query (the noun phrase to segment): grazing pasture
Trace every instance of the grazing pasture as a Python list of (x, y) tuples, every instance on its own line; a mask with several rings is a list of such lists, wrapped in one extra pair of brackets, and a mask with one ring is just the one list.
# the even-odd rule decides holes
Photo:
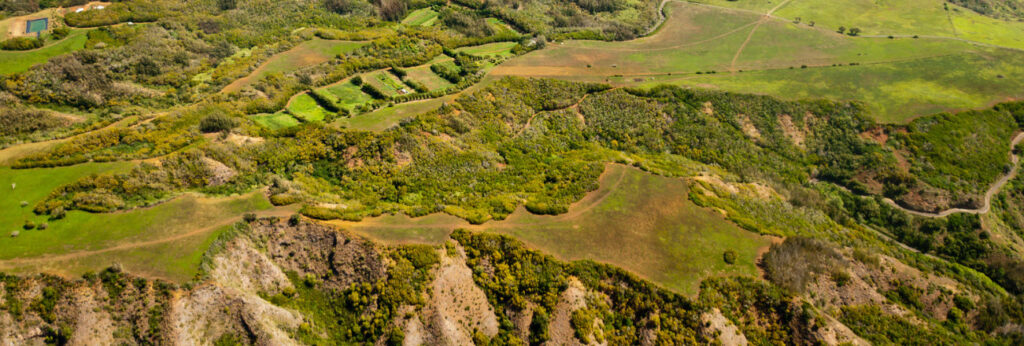
[[(389, 243), (441, 243), (453, 229), (462, 228), (485, 230), (514, 236), (531, 246), (565, 260), (590, 259), (623, 267), (675, 291), (690, 295), (696, 294), (699, 282), (706, 277), (718, 275), (758, 275), (755, 263), (759, 250), (770, 243), (770, 239), (741, 229), (715, 211), (697, 206), (688, 200), (688, 187), (683, 180), (658, 176), (620, 165), (608, 165), (601, 179), (601, 187), (573, 205), (566, 214), (551, 216), (530, 214), (521, 208), (504, 220), (473, 226), (461, 219), (452, 216), (436, 214), (413, 219), (403, 215), (387, 216), (356, 222), (331, 221), (341, 226)], [(737, 253), (737, 262), (729, 266), (721, 259), (727, 249)]]
[[(494, 75), (516, 75), (611, 83), (626, 86), (670, 83), (740, 92), (765, 94), (786, 99), (818, 98), (865, 101), (873, 117), (882, 122), (901, 123), (920, 115), (938, 111), (983, 108), (993, 103), (1022, 96), (1018, 81), (1024, 78), (1018, 62), (1024, 58), (1020, 51), (988, 47), (960, 40), (937, 37), (852, 37), (816, 26), (763, 16), (749, 11), (675, 2), (666, 7), (672, 18), (653, 36), (626, 42), (571, 41), (549, 44), (549, 48), (515, 58), (493, 70)], [(778, 10), (784, 10), (800, 1), (794, 1)]]
[(986, 53), (968, 53), (886, 63), (847, 66), (765, 70), (732, 74), (724, 73), (710, 75), (660, 76), (647, 79), (642, 85), (668, 83), (699, 87), (708, 87), (738, 92), (764, 94), (789, 99), (815, 99), (820, 98), (863, 101), (872, 115), (879, 121), (890, 123), (903, 123), (919, 116), (942, 112), (986, 107), (994, 103), (1024, 97), (1024, 55), (1003, 50), (994, 50)]
[[(0, 224), (3, 235), (0, 239), (0, 270), (11, 272), (29, 271), (43, 271), (76, 276), (88, 271), (97, 271), (118, 263), (133, 271), (178, 281), (185, 281), (195, 274), (200, 257), (216, 232), (248, 212), (264, 210), (269, 212), (271, 205), (260, 191), (244, 195), (213, 198), (187, 194), (156, 206), (121, 212), (107, 213), (90, 213), (79, 211), (69, 211), (64, 219), (50, 220), (32, 213), (32, 207), (58, 186), (69, 183), (87, 175), (129, 169), (131, 163), (88, 163), (66, 167), (17, 170), (0, 167), (0, 185), (6, 191), (0, 195)], [(34, 222), (36, 229), (24, 229), (26, 221)], [(15, 230), (19, 231), (17, 238), (9, 235)], [(45, 223), (46, 229), (38, 228)]]

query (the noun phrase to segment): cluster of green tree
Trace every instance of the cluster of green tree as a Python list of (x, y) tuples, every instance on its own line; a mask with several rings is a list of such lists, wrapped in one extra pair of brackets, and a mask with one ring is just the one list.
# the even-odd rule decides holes
[(173, 2), (165, 1), (144, 1), (118, 2), (107, 5), (103, 10), (93, 10), (77, 12), (72, 12), (65, 14), (64, 20), (69, 26), (78, 27), (94, 27), (129, 22), (139, 23), (156, 21), (170, 10), (165, 6), (169, 6)]
[(209, 185), (213, 175), (212, 169), (203, 160), (202, 154), (197, 151), (187, 151), (173, 154), (161, 160), (159, 167), (144, 163), (125, 173), (110, 175), (97, 175), (84, 178), (52, 192), (49, 197), (35, 206), (34, 212), (38, 214), (55, 215), (63, 215), (64, 211), (76, 209), (92, 212), (104, 212), (149, 205), (162, 201), (172, 192), (190, 188), (204, 187)]
[[(909, 153), (911, 167), (908, 172), (932, 187), (951, 192), (953, 196), (961, 196), (960, 200), (953, 201), (951, 205), (966, 208), (981, 208), (983, 194), (994, 181), (1011, 170), (1009, 141), (1021, 127), (1014, 118), (1024, 115), (1016, 104), (1003, 104), (993, 109), (952, 114), (942, 114), (916, 119), (907, 126), (905, 131), (894, 131), (887, 144), (897, 150)], [(892, 174), (884, 179), (893, 183), (888, 184), (886, 194), (895, 197), (915, 188), (916, 179), (908, 178), (901, 174)]]
[[(556, 261), (551, 257), (528, 249), (518, 241), (502, 235), (457, 230), (451, 236), (465, 248), (468, 264), (473, 271), (474, 280), (485, 292), (491, 305), (497, 307), (500, 329), (498, 335), (488, 341), (492, 344), (539, 344), (548, 340), (548, 322), (560, 295), (569, 286), (569, 277), (576, 277), (586, 289), (602, 297), (605, 303), (592, 306), (590, 322), (599, 317), (604, 332), (600, 333), (608, 344), (638, 344), (646, 332), (654, 332), (660, 344), (691, 344), (705, 340), (697, 332), (700, 328), (699, 316), (700, 308), (687, 298), (652, 285), (620, 269), (590, 261), (566, 263)], [(533, 313), (529, 340), (519, 340), (510, 315), (512, 313)], [(595, 333), (577, 330), (577, 335), (589, 335)], [(574, 315), (576, 320), (588, 317)], [(588, 325), (577, 321), (578, 326)]]
[(445, 26), (462, 34), (469, 37), (484, 37), (493, 35), (495, 33), (492, 27), (487, 23), (486, 19), (481, 16), (476, 12), (464, 10), (457, 7), (450, 7), (442, 9), (439, 14), (440, 19)]
[(76, 6), (86, 4), (89, 0), (52, 0), (30, 1), (16, 1), (11, 0), (7, 1), (0, 1), (0, 17), (4, 17), (11, 16), (28, 14), (36, 12), (43, 9), (59, 7), (65, 7)]
[(879, 307), (871, 305), (861, 306), (843, 306), (839, 320), (856, 333), (874, 344), (922, 344), (926, 343), (949, 344), (963, 344), (968, 342), (942, 328), (922, 328), (918, 325), (905, 319), (885, 313)]
[(422, 308), (426, 303), (423, 293), (433, 278), (433, 272), (439, 262), (437, 250), (429, 246), (412, 245), (395, 248), (387, 253), (391, 261), (387, 271), (387, 277), (379, 281), (354, 283), (343, 291), (324, 287), (317, 278), (310, 276), (300, 277), (294, 272), (287, 273), (296, 288), (295, 292), (285, 292), (270, 299), (276, 304), (295, 309), (303, 313), (316, 328), (308, 325), (297, 332), (298, 339), (310, 344), (332, 344), (358, 342), (371, 343), (386, 338), (390, 344), (400, 344), (404, 337), (401, 330), (392, 322), (401, 316), (399, 310), (404, 307)]
[(173, 153), (201, 140), (200, 129), (201, 122), (215, 113), (236, 115), (237, 111), (221, 106), (207, 106), (179, 109), (139, 126), (112, 126), (75, 137), (48, 150), (22, 158), (13, 165), (18, 168), (63, 166), (90, 161), (104, 161), (151, 158)]
[(0, 42), (0, 49), (5, 50), (29, 50), (39, 48), (43, 46), (45, 42), (45, 40), (41, 38), (31, 37), (14, 37)]
[[(950, 3), (964, 7), (984, 15), (997, 18), (1021, 18), (1024, 14), (1024, 2), (1017, 0), (951, 0)], [(944, 4), (947, 11), (949, 10), (949, 6)]]
[(457, 3), (476, 10), (484, 17), (495, 17), (511, 25), (521, 32), (547, 36), (572, 35), (582, 32), (591, 33), (596, 39), (609, 40), (625, 40), (635, 38), (642, 35), (655, 25), (660, 18), (658, 1), (649, 1), (623, 2), (600, 0), (561, 1), (541, 0), (519, 1), (504, 0), (500, 1), (486, 1), (464, 0)]
[(457, 83), (461, 81), (462, 77), (461, 70), (456, 66), (452, 66), (447, 64), (441, 63), (430, 65), (431, 71), (452, 83)]
[(810, 303), (801, 304), (790, 294), (776, 286), (746, 277), (725, 277), (707, 279), (701, 283), (699, 301), (702, 306), (718, 308), (722, 314), (738, 327), (749, 342), (756, 344), (801, 344), (814, 343), (812, 332), (823, 325), (818, 313)]
[[(913, 344), (926, 340), (941, 340), (939, 344), (961, 344), (971, 342), (1007, 341), (1024, 337), (1017, 332), (992, 334), (995, 328), (1024, 319), (1024, 313), (1014, 311), (1020, 304), (1019, 298), (998, 289), (992, 290), (984, 287), (970, 292), (978, 297), (977, 304), (961, 292), (955, 294), (949, 291), (934, 294), (934, 287), (925, 288), (897, 279), (891, 279), (883, 284), (876, 277), (873, 284), (886, 286), (877, 288), (885, 296), (889, 303), (900, 305), (914, 313), (906, 316), (884, 312), (877, 305), (865, 306), (843, 306), (839, 319), (858, 334), (875, 343)], [(846, 259), (830, 242), (802, 237), (792, 237), (780, 244), (773, 245), (760, 264), (766, 270), (766, 276), (773, 284), (795, 293), (803, 292), (808, 284), (825, 275), (840, 288), (851, 281), (850, 273), (846, 272), (853, 260), (882, 271), (892, 270), (881, 266), (876, 254), (868, 250), (860, 249), (853, 251), (852, 259)], [(933, 304), (952, 301), (947, 311), (941, 310), (944, 315), (934, 316)], [(918, 322), (911, 322), (907, 316), (914, 316)], [(963, 283), (971, 284), (961, 279)]]

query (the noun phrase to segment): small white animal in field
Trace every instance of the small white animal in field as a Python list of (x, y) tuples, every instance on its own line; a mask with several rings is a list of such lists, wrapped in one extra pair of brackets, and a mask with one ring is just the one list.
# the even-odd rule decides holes
[(12, 190), (14, 190), (16, 187), (16, 183), (12, 183), (11, 188), (12, 186)]

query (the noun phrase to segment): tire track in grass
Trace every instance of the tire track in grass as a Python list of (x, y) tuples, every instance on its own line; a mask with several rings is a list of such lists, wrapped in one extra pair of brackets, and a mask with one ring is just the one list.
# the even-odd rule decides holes
[(729, 69), (731, 73), (736, 73), (736, 63), (747, 45), (752, 39), (758, 28), (763, 24), (772, 18), (772, 14), (777, 10), (781, 8), (791, 2), (793, 0), (786, 0), (779, 4), (775, 7), (771, 9), (766, 13), (759, 19), (751, 30), (746, 39), (741, 45), (736, 52), (730, 64), (730, 68)]

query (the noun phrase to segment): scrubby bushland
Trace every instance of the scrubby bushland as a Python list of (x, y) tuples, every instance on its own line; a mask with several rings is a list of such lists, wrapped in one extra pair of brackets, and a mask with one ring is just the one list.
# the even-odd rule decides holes
[[(574, 319), (589, 319), (591, 326), (598, 317), (604, 322), (598, 326), (604, 330), (600, 333), (608, 344), (637, 344), (646, 332), (654, 332), (658, 341), (668, 344), (690, 344), (704, 340), (696, 331), (700, 329), (698, 307), (689, 299), (656, 287), (620, 269), (588, 261), (569, 263), (558, 262), (551, 257), (527, 249), (519, 242), (506, 236), (457, 230), (451, 237), (466, 249), (467, 263), (474, 271), (474, 280), (485, 292), (491, 305), (505, 308), (495, 310), (501, 322), (501, 329), (492, 342), (507, 343), (519, 341), (509, 313), (520, 313), (532, 306), (534, 323), (531, 327), (531, 343), (547, 341), (547, 315), (555, 309), (559, 293), (568, 288), (568, 276), (577, 277), (586, 289), (591, 290), (608, 304), (592, 304), (589, 316), (573, 316)], [(576, 325), (581, 326), (588, 323), (576, 321)], [(577, 335), (590, 333), (577, 331)]]
[(35, 133), (56, 129), (68, 125), (68, 120), (54, 116), (45, 111), (20, 108), (6, 108), (0, 107), (0, 138), (17, 138), (26, 136)]
[[(996, 18), (1021, 18), (1024, 14), (1024, 2), (1017, 0), (951, 0), (950, 3), (965, 7), (981, 14)], [(950, 10), (947, 6), (947, 10)]]
[(841, 264), (841, 257), (832, 246), (820, 240), (801, 237), (787, 238), (782, 244), (773, 244), (768, 252), (764, 255), (761, 265), (765, 270), (766, 277), (774, 283), (793, 292), (802, 293), (807, 285), (819, 275), (824, 274), (836, 266)]

